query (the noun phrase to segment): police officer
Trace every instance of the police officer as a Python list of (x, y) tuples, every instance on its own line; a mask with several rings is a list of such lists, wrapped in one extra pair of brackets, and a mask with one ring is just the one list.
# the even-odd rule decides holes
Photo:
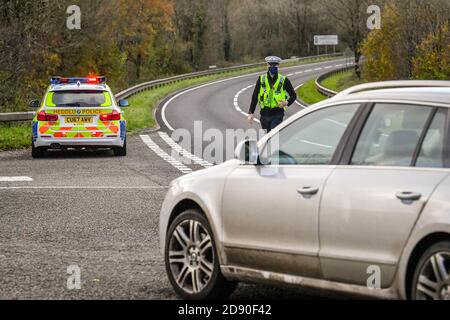
[(274, 56), (270, 56), (265, 59), (268, 66), (268, 70), (267, 74), (260, 76), (257, 81), (253, 94), (248, 117), (248, 121), (250, 125), (253, 123), (255, 109), (258, 103), (259, 103), (261, 109), (260, 114), (261, 115), (260, 120), (262, 128), (269, 132), (283, 121), (286, 108), (294, 103), (296, 99), (296, 93), (289, 79), (278, 72), (278, 67), (282, 60), (278, 57)]

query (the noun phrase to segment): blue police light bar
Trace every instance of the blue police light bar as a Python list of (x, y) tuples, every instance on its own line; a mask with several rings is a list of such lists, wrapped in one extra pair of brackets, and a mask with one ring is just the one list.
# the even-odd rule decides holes
[(106, 83), (106, 77), (104, 76), (100, 76), (80, 77), (65, 77), (55, 76), (50, 79), (50, 83), (53, 84), (75, 84), (79, 82), (79, 83), (84, 84), (101, 84)]

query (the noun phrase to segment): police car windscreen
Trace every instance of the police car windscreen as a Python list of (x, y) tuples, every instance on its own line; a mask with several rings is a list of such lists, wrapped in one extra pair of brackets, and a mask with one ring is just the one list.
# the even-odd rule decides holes
[(65, 106), (69, 107), (78, 106), (97, 106), (101, 105), (105, 103), (105, 95), (103, 91), (56, 91), (53, 96), (53, 103), (58, 106)]

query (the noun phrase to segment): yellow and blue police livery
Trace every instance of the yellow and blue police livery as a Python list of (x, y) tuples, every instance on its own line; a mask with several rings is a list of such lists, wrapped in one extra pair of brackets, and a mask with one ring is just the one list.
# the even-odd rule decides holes
[(42, 101), (34, 100), (30, 103), (30, 107), (37, 108), (32, 125), (32, 157), (37, 158), (44, 157), (48, 150), (75, 149), (98, 149), (111, 148), (116, 156), (125, 156), (127, 152), (126, 141), (126, 122), (122, 108), (128, 106), (128, 102), (122, 99), (117, 102), (110, 88), (106, 83), (106, 78), (102, 76), (91, 76), (89, 77), (75, 77), (71, 78), (59, 77), (52, 77), (48, 88)]

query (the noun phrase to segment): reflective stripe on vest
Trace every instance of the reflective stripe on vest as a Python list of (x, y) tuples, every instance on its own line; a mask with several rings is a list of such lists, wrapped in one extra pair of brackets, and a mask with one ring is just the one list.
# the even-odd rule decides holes
[(268, 108), (277, 108), (279, 103), (283, 101), (287, 100), (286, 93), (284, 89), (284, 84), (286, 77), (281, 75), (279, 75), (272, 89), (270, 85), (267, 75), (262, 75), (260, 79), (260, 83), (261, 83), (259, 92), (258, 99), (261, 109)]

